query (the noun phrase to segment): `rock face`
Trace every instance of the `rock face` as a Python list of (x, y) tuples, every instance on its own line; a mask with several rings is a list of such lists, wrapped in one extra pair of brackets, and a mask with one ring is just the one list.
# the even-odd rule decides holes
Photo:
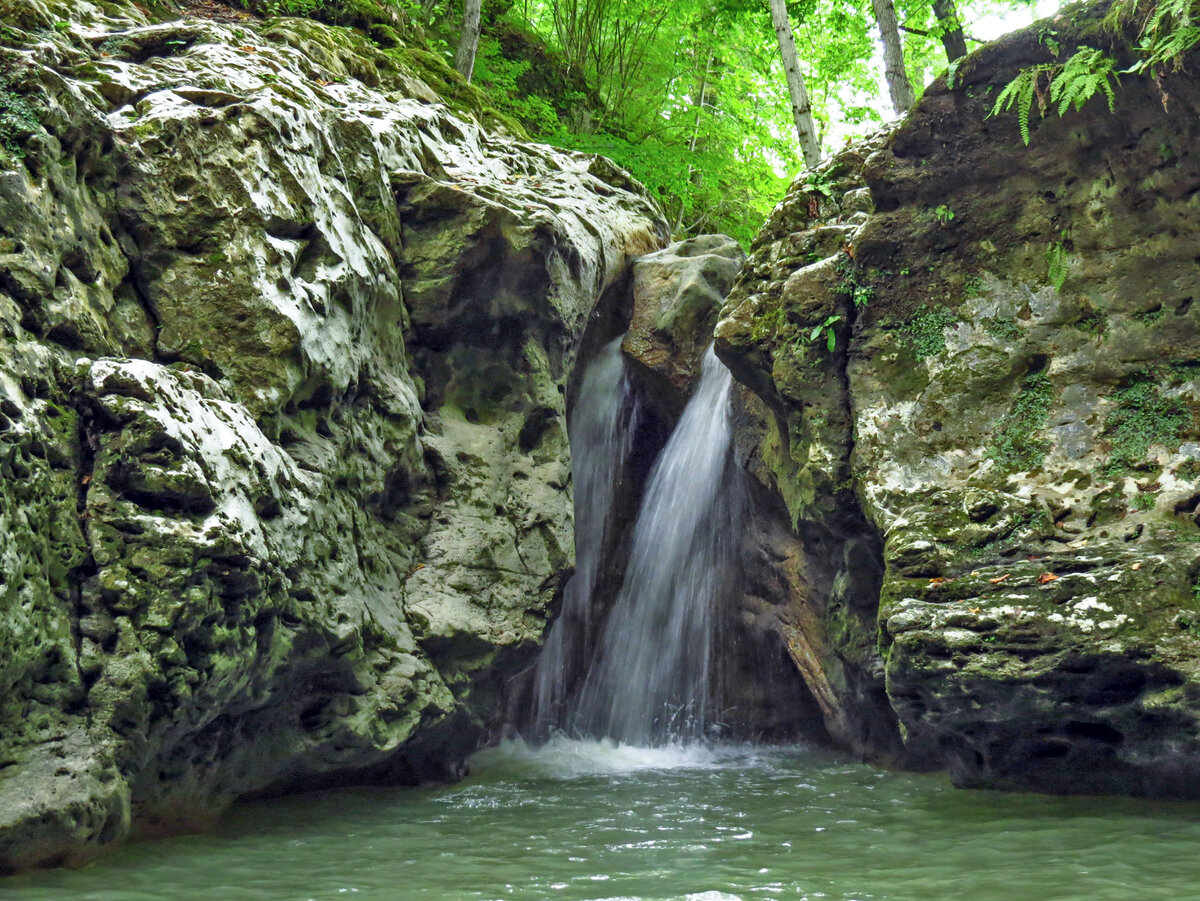
[[(0, 607), (0, 870), (80, 861), (131, 835), (153, 835), (206, 824), (237, 796), (358, 780), (409, 781), (451, 774), (495, 712), (499, 682), (534, 649), (573, 555), (565, 396), (579, 340), (599, 295), (626, 278), (631, 260), (662, 245), (663, 227), (651, 202), (611, 163), (491, 136), (447, 111), (405, 62), (350, 32), (291, 18), (231, 25), (188, 19), (154, 25), (132, 4), (2, 0), (0, 156)], [(12, 128), (12, 110), (36, 113)]]
[(678, 242), (638, 260), (633, 269), (631, 318), (621, 346), (627, 357), (640, 364), (642, 378), (650, 383), (650, 394), (656, 399), (675, 399), (671, 409), (676, 417), (699, 377), (702, 357), (709, 344), (718, 314), (746, 258), (745, 253), (735, 239), (722, 235), (704, 235)]
[[(620, 339), (630, 383), (633, 409), (625, 422), (628, 457), (615, 482), (604, 543), (585, 615), (564, 608), (559, 637), (570, 652), (553, 654), (569, 710), (596, 656), (596, 644), (625, 581), (634, 532), (650, 474), (699, 381), (702, 361), (721, 307), (746, 256), (733, 237), (703, 234), (674, 244), (636, 260), (627, 291), (606, 299), (601, 310), (606, 320), (589, 331), (589, 339), (597, 343)], [(715, 592), (714, 622), (717, 635), (712, 652), (711, 697), (715, 733), (741, 740), (819, 737), (825, 730), (819, 707), (791, 660), (782, 620), (793, 615), (794, 584), (803, 555), (781, 502), (735, 466), (725, 467), (728, 514), (740, 525), (734, 541), (736, 575), (726, 588)], [(509, 722), (516, 724), (523, 735), (538, 735), (545, 724), (529, 714), (533, 672), (511, 682)]]
[[(1048, 60), (1036, 25), (966, 58), (952, 88), (937, 81), (898, 129), (843, 153), (791, 189), (760, 236), (717, 326), (718, 352), (755, 394), (743, 411), (742, 458), (764, 486), (781, 495), (804, 545), (790, 637), (798, 662), (835, 738), (865, 754), (910, 766), (946, 768), (959, 785), (1182, 797), (1200, 796), (1200, 425), (1200, 308), (1197, 124), (1200, 83), (1185, 74), (1123, 79), (1114, 115), (1098, 100), (1064, 117), (1035, 118), (1031, 145), (1022, 146), (1014, 117), (986, 118), (996, 92), (1021, 66)], [(1095, 41), (1101, 8), (1054, 22), (1063, 48)]]

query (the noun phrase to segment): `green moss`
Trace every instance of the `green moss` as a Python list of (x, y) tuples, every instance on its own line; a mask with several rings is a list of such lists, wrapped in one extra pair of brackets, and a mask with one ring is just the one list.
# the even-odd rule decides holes
[(1004, 472), (1030, 471), (1041, 468), (1050, 445), (1049, 441), (1035, 437), (1045, 424), (1052, 397), (1050, 381), (1043, 371), (1028, 374), (1010, 410), (1001, 421), (992, 442), (991, 457)]
[(239, 0), (241, 6), (264, 16), (288, 16), (310, 18), (330, 25), (357, 28), (366, 34), (381, 47), (388, 48), (403, 45), (425, 46), (425, 40), (420, 28), (414, 24), (403, 7), (394, 0)]
[(34, 106), (25, 96), (15, 93), (4, 76), (0, 73), (0, 164), (7, 159), (21, 159), (25, 156), (24, 143), (27, 137), (40, 129), (40, 124)]
[(1191, 412), (1182, 400), (1164, 397), (1156, 384), (1143, 380), (1135, 383), (1113, 395), (1115, 407), (1106, 419), (1102, 433), (1111, 443), (1112, 448), (1104, 468), (1104, 476), (1114, 478), (1145, 466), (1148, 450), (1153, 444), (1178, 445), (1182, 430), (1192, 422)]
[(1022, 335), (1022, 331), (1014, 319), (1008, 318), (991, 318), (983, 320), (983, 326), (989, 335), (999, 341), (1007, 342), (1019, 339)]
[(923, 304), (901, 329), (904, 342), (913, 349), (917, 360), (921, 361), (927, 358), (936, 356), (944, 352), (946, 347), (944, 329), (957, 322), (957, 317), (949, 310), (943, 306), (928, 307)]
[(1133, 319), (1143, 325), (1148, 326), (1152, 325), (1162, 319), (1164, 312), (1161, 305), (1158, 305), (1152, 309), (1132, 314)]
[[(770, 307), (756, 316), (751, 327), (750, 337), (757, 344), (763, 344), (774, 343), (780, 340), (795, 340), (796, 335), (787, 335), (790, 325), (783, 310), (782, 303), (777, 299)], [(790, 331), (795, 332), (794, 327)]]
[(1131, 505), (1134, 509), (1143, 510), (1149, 510), (1153, 508), (1157, 501), (1157, 494), (1154, 492), (1143, 492), (1134, 497)]

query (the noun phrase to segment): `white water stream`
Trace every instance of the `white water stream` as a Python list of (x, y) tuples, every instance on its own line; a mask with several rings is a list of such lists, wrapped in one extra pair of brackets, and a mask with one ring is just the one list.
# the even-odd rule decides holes
[[(730, 452), (729, 395), (733, 377), (710, 348), (703, 359), (701, 379), (677, 426), (651, 472), (634, 531), (626, 576), (600, 634), (580, 696), (568, 709), (562, 725), (575, 734), (641, 746), (700, 740), (712, 722), (713, 650), (716, 605), (734, 556), (740, 498), (726, 478)], [(621, 445), (618, 439), (593, 440), (577, 431), (571, 435), (578, 471), (589, 474), (608, 465), (594, 458)], [(592, 533), (576, 533), (583, 578), (593, 574)], [(609, 362), (602, 358), (587, 373), (581, 405), (598, 402), (586, 394), (594, 374), (610, 378)], [(568, 630), (579, 616), (558, 623), (550, 642), (555, 654), (570, 641)], [(608, 515), (611, 503), (585, 499), (585, 516)], [(581, 589), (570, 601), (584, 597)]]

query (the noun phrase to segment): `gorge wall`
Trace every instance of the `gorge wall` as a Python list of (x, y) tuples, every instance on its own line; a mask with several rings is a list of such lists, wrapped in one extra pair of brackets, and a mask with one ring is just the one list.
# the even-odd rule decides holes
[(831, 736), (864, 755), (905, 766), (948, 769), (958, 785), (1195, 798), (1200, 774), (1200, 369), (1200, 157), (1196, 157), (1200, 84), (1186, 72), (1123, 78), (1112, 114), (1100, 98), (1062, 117), (1033, 113), (1031, 143), (1022, 145), (1014, 115), (988, 117), (998, 91), (1024, 66), (1052, 61), (1048, 32), (1064, 47), (1103, 44), (1126, 66), (1133, 36), (1101, 28), (1104, 5), (1074, 8), (975, 52), (959, 65), (952, 85), (939, 79), (900, 126), (843, 152), (794, 184), (761, 233), (716, 327), (718, 352), (744, 384), (741, 458), (763, 486), (783, 498), (803, 548), (792, 598), (777, 625), (821, 707)]
[[(505, 680), (530, 662), (573, 563), (570, 464), (564, 415), (583, 360), (619, 334), (649, 409), (618, 522), (632, 523), (640, 484), (693, 386), (710, 336), (735, 376), (735, 446), (752, 512), (742, 543), (742, 581), (721, 628), (729, 722), (746, 735), (820, 734), (860, 755), (899, 766), (948, 769), (959, 785), (1180, 796), (1200, 792), (1200, 385), (1198, 85), (1185, 74), (1124, 78), (1113, 115), (1097, 100), (1081, 112), (1036, 119), (1027, 149), (1011, 116), (986, 117), (1000, 85), (1049, 53), (1039, 25), (978, 51), (930, 89), (907, 119), (796, 181), (759, 236), (727, 299), (743, 255), (731, 241), (709, 235), (659, 252), (667, 232), (651, 199), (609, 162), (529, 144), (447, 111), (431, 86), (445, 73), (393, 30), (383, 41), (299, 19), (152, 22), (131, 3), (0, 0), (0, 690), (0, 871), (83, 860), (124, 839), (204, 826), (235, 798), (356, 781), (407, 782), (452, 775), (500, 711)], [(1053, 24), (1062, 47), (1098, 40), (1100, 8), (1084, 8)], [(618, 586), (628, 549), (615, 540), (600, 579)], [(1105, 36), (1120, 56), (1132, 36)]]
[(357, 33), (296, 19), (224, 23), (191, 18), (154, 24), (134, 4), (7, 0), (0, 2), (3, 142), (0, 152), (0, 754), (0, 870), (80, 861), (132, 835), (159, 835), (208, 823), (237, 796), (360, 780), (412, 781), (451, 775), (495, 713), (502, 677), (529, 660), (573, 559), (565, 397), (578, 343), (599, 296), (627, 281), (630, 261), (662, 244), (666, 231), (652, 202), (611, 163), (491, 135), (447, 110), (419, 74), (443, 64), (384, 50)]

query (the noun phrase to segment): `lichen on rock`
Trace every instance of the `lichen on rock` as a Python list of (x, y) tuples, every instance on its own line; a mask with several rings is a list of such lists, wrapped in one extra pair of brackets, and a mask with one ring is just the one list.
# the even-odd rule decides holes
[[(745, 458), (759, 479), (786, 502), (810, 567), (826, 560), (832, 578), (796, 593), (800, 669), (823, 704), (832, 735), (865, 754), (909, 766), (947, 768), (959, 785), (1193, 797), (1200, 764), (1200, 648), (1193, 627), (1200, 554), (1195, 456), (1200, 445), (1198, 354), (1195, 197), (1180, 188), (1197, 180), (1193, 128), (1200, 92), (1187, 74), (1170, 76), (1168, 112), (1160, 86), (1147, 77), (1124, 79), (1113, 115), (1101, 105), (1039, 121), (1030, 147), (1021, 145), (1009, 118), (988, 118), (989, 97), (1038, 52), (1037, 25), (979, 50), (961, 65), (953, 85), (936, 81), (906, 120), (795, 183), (764, 229), (716, 327), (719, 353), (756, 396), (746, 402)], [(1089, 7), (1072, 24), (1056, 23), (1065, 47), (1095, 23)], [(877, 568), (852, 564), (844, 552), (864, 546)], [(867, 594), (858, 607), (838, 599), (853, 584)], [(864, 216), (861, 197), (865, 185), (874, 205)]]
[(134, 4), (3, 0), (5, 90), (37, 112), (37, 127), (13, 133), (21, 151), (0, 156), (0, 592), (8, 626), (0, 638), (0, 870), (82, 861), (123, 840), (204, 826), (237, 797), (366, 780), (402, 782), (451, 776), (497, 714), (497, 685), (536, 647), (573, 559), (565, 396), (579, 341), (599, 296), (626, 276), (633, 259), (662, 245), (665, 230), (653, 202), (611, 164), (495, 135), (446, 109), (417, 73), (360, 36), (306, 20), (151, 22)]

